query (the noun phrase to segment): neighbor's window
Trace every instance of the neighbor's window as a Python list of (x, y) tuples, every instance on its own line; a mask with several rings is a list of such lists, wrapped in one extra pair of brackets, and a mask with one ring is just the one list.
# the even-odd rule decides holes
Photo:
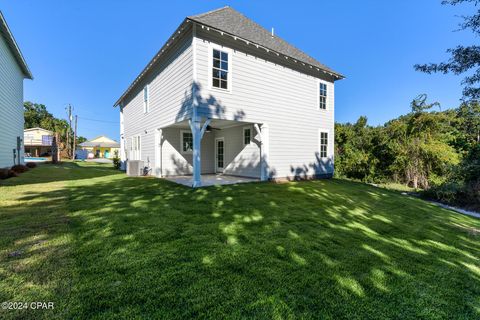
[(193, 148), (193, 136), (191, 132), (185, 131), (183, 132), (182, 133), (182, 152), (186, 153), (191, 152), (192, 152)]
[(244, 128), (243, 131), (243, 139), (244, 145), (246, 145), (250, 144), (251, 140), (251, 128)]
[(149, 85), (146, 85), (143, 90), (143, 101), (144, 113), (148, 113), (149, 111)]
[(320, 83), (319, 86), (319, 108), (322, 109), (326, 109), (327, 95), (327, 85), (324, 83)]
[(326, 132), (320, 132), (320, 157), (322, 158), (326, 158), (327, 156), (328, 138), (328, 133)]
[(228, 61), (228, 53), (219, 50), (213, 49), (213, 57), (212, 80), (212, 86), (218, 88), (224, 89), (228, 89), (228, 74), (229, 70)]

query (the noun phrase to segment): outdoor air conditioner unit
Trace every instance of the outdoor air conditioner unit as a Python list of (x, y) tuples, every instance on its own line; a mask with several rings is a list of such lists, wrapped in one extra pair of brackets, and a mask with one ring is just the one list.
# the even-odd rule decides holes
[(144, 165), (144, 161), (140, 160), (128, 160), (127, 163), (127, 175), (130, 176), (143, 176)]

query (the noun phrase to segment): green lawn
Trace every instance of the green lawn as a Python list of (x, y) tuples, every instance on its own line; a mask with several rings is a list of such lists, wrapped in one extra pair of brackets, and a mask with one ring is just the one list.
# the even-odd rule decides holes
[(53, 301), (55, 310), (0, 310), (0, 318), (86, 319), (91, 318), (174, 318), (179, 319), (196, 318), (291, 319), (295, 318), (362, 319), (480, 319), (480, 220), (448, 211), (395, 192), (358, 183), (338, 180), (326, 180), (280, 184), (262, 183), (192, 189), (154, 178), (129, 178), (104, 165), (66, 163), (60, 166), (43, 165), (18, 177), (0, 182), (0, 301)]

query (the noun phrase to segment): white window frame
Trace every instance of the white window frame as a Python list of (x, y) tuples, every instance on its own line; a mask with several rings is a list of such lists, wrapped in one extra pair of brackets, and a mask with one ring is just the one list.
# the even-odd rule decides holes
[[(244, 147), (251, 144), (252, 142), (252, 135), (253, 131), (251, 126), (245, 126), (247, 127), (243, 127), (242, 134), (242, 142)], [(250, 140), (248, 144), (245, 143), (245, 132), (246, 130), (250, 130)]]
[[(330, 143), (331, 138), (330, 135), (330, 130), (326, 129), (319, 129), (318, 132), (318, 154), (320, 159), (325, 159), (329, 158), (330, 152)], [(321, 140), (321, 134), (326, 132), (327, 136), (326, 155), (325, 157), (322, 157), (321, 152), (321, 145), (322, 147)]]
[[(150, 106), (149, 99), (150, 101), (150, 85), (148, 84), (146, 85), (145, 85), (142, 91), (143, 109), (144, 114), (149, 112)], [(146, 92), (146, 101), (145, 98), (145, 90)]]
[(130, 138), (130, 149), (131, 153), (130, 156), (130, 160), (141, 160), (141, 144), (142, 146), (141, 139), (141, 135), (139, 134), (131, 137)]
[[(182, 154), (192, 154), (193, 152), (193, 133), (189, 130), (181, 130), (180, 137), (180, 150)], [(183, 138), (185, 133), (191, 134), (192, 136), (192, 150), (188, 151), (184, 151), (183, 146), (185, 145), (183, 144), (184, 138)]]
[[(232, 56), (233, 50), (227, 47), (226, 47), (212, 43), (210, 43), (208, 47), (209, 53), (208, 58), (209, 56), (208, 67), (208, 77), (209, 89), (211, 90), (228, 93), (232, 93), (233, 83), (233, 71)], [(212, 73), (213, 65), (213, 51), (214, 49), (228, 54), (228, 66), (227, 85), (227, 89), (218, 88), (213, 86), (213, 71)]]
[[(326, 111), (328, 109), (329, 95), (329, 87), (328, 82), (320, 80), (318, 80), (317, 83), (316, 91), (317, 99), (317, 108), (320, 110)], [(321, 108), (320, 105), (320, 85), (322, 84), (326, 86), (325, 108)]]

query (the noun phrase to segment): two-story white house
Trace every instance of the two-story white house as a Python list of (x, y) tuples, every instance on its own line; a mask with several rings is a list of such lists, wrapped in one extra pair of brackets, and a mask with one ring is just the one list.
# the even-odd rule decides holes
[(1, 11), (0, 12), (0, 112), (0, 168), (9, 167), (15, 164), (23, 163), (24, 151), (23, 141), (24, 119), (23, 94), (23, 79), (33, 79), (32, 75), (12, 34)]
[(121, 161), (142, 160), (151, 173), (159, 177), (192, 174), (192, 187), (202, 186), (201, 175), (214, 173), (257, 178), (262, 180), (331, 177), (333, 173), (334, 137), (334, 82), (344, 77), (309, 56), (230, 7), (226, 7), (186, 18), (115, 104), (120, 110)]

